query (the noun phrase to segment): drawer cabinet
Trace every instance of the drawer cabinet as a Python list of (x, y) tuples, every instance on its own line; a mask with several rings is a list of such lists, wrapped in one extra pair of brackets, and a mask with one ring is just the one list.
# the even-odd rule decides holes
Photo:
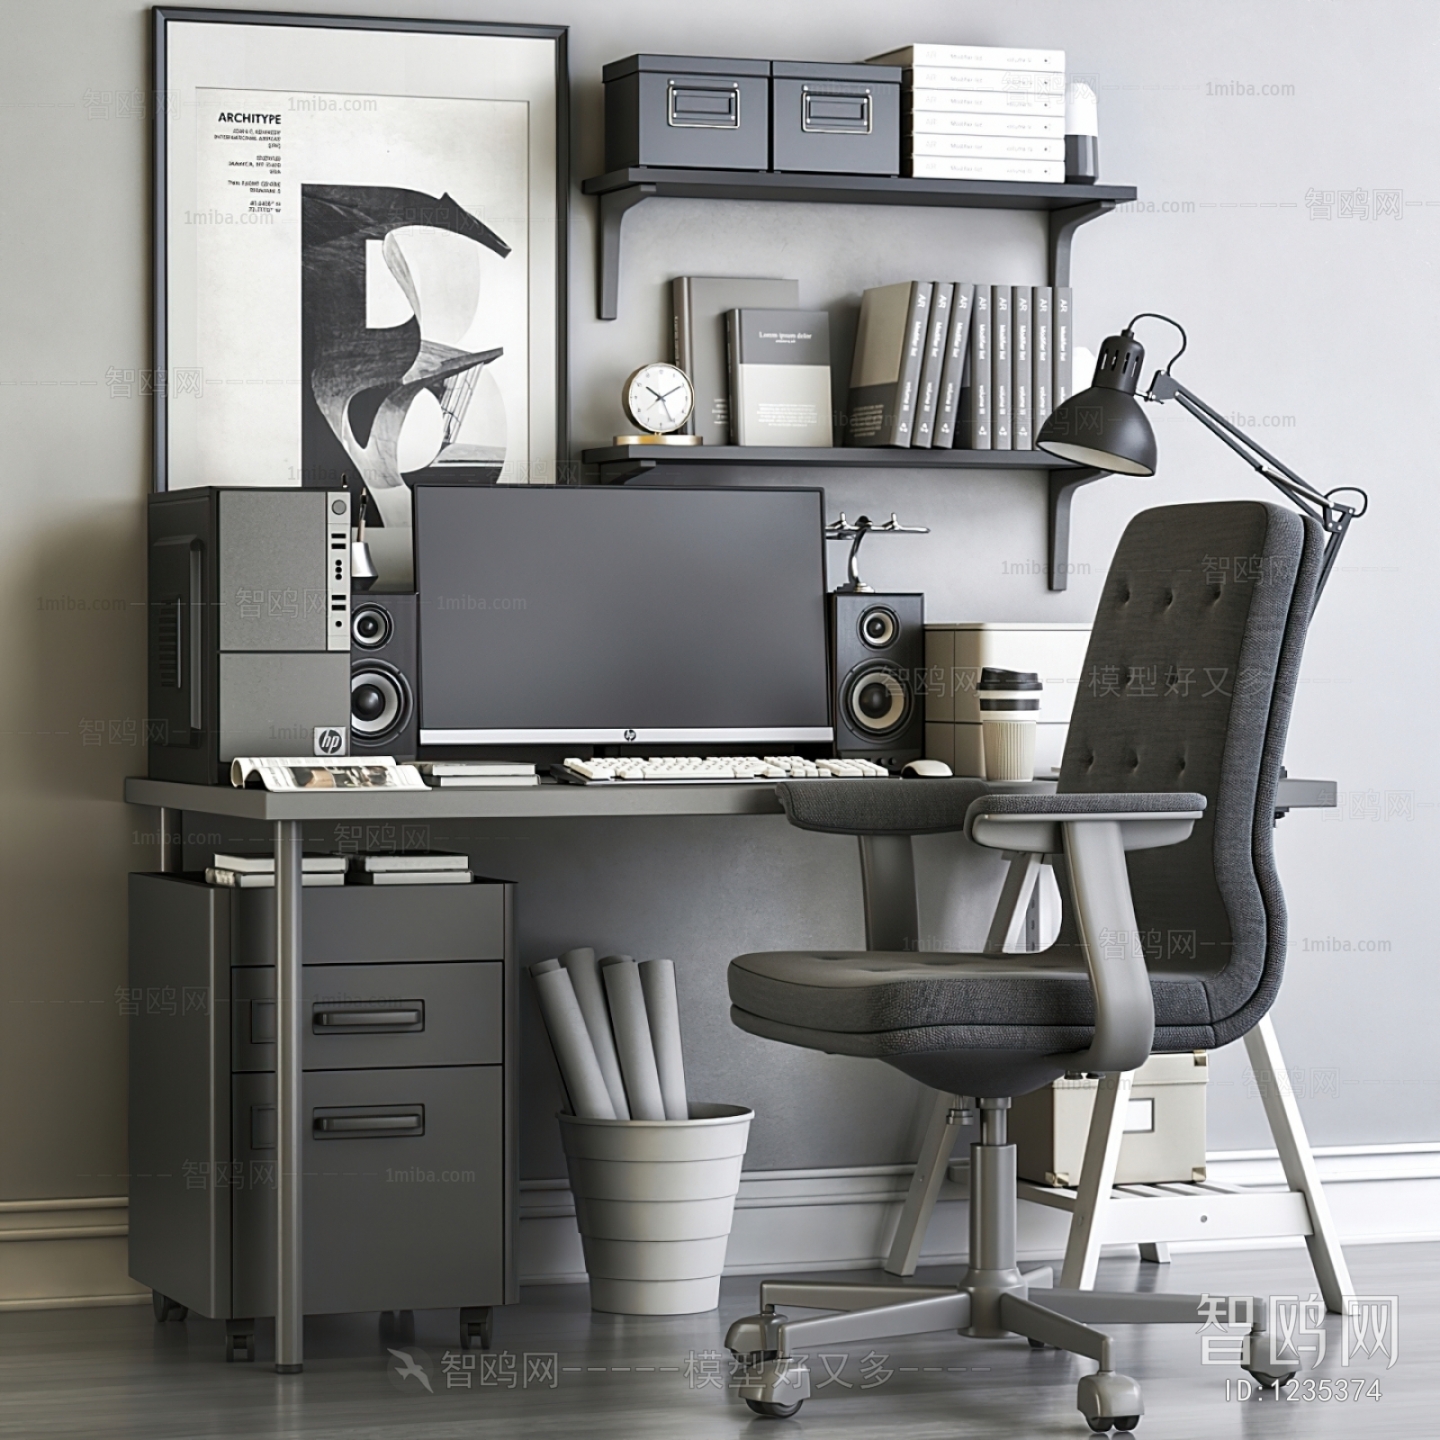
[[(303, 1115), (304, 1307), (307, 1313), (457, 1307), (470, 1315), (519, 1298), (514, 1256), (516, 1196), (516, 990), (511, 885), (498, 881), (451, 887), (341, 887), (303, 891)], [(230, 891), (184, 875), (130, 876), (130, 1275), (178, 1303), (239, 1328), (272, 1313), (275, 1260), (274, 891)]]

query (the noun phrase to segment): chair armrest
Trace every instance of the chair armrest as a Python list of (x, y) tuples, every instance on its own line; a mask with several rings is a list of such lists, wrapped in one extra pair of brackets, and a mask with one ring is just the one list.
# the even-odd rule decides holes
[[(989, 796), (996, 787), (984, 780), (968, 778), (929, 778), (925, 779), (848, 779), (808, 780), (778, 784), (775, 791), (791, 824), (806, 830), (853, 835), (908, 835), (941, 833), (964, 830), (969, 806), (978, 799)], [(1041, 799), (1052, 787), (1053, 782), (1035, 782), (1028, 792)], [(1014, 795), (1016, 787), (1007, 785), (1005, 793)]]
[(1061, 826), (1117, 821), (1125, 851), (1173, 845), (1187, 839), (1207, 807), (1206, 797), (1196, 792), (1159, 792), (1068, 794), (1017, 794), (1013, 792), (981, 796), (972, 802), (967, 812), (965, 830), (971, 841), (992, 848), (1042, 854), (1057, 854), (1063, 849)]

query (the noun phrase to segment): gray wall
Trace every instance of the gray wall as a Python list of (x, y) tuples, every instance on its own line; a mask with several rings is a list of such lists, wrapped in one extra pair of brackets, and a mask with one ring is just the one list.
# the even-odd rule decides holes
[[(1183, 378), (1320, 484), (1369, 483), (1376, 512), (1358, 525), (1314, 627), (1288, 755), (1292, 773), (1336, 777), (1347, 802), (1341, 817), (1291, 816), (1278, 836), (1293, 918), (1292, 971), (1275, 1015), (1317, 1144), (1436, 1139), (1440, 1127), (1431, 1015), (1436, 991), (1427, 897), (1437, 858), (1433, 647), (1435, 496), (1430, 452), (1411, 417), (1440, 380), (1433, 284), (1440, 192), (1432, 128), (1438, 11), (1428, 3), (1218, 3), (1192, 8), (1116, 0), (995, 7), (924, 0), (886, 8), (851, 0), (782, 7), (756, 0), (668, 10), (640, 0), (466, 5), (312, 0), (307, 9), (564, 22), (572, 26), (578, 177), (601, 169), (600, 65), (636, 49), (851, 59), (917, 38), (1061, 46), (1100, 90), (1104, 177), (1139, 185), (1143, 204), (1085, 230), (1076, 243), (1077, 337), (1090, 347), (1137, 309), (1168, 310), (1192, 329)], [(148, 128), (118, 101), (147, 88), (147, 12), (133, 0), (12, 4), (0, 69), (5, 222), (0, 234), (4, 614), (0, 636), (4, 929), (0, 999), (0, 1199), (112, 1193), (124, 1189), (123, 873), (153, 864), (147, 817), (118, 802), (120, 779), (141, 765), (132, 728), (143, 714), (142, 523), (149, 437), (145, 400), (111, 391), (148, 361)], [(912, 1155), (915, 1090), (881, 1068), (764, 1045), (729, 1029), (723, 1001), (723, 962), (746, 947), (859, 942), (860, 917), (852, 846), (756, 819), (478, 828), (448, 838), (525, 885), (520, 909), (527, 960), (578, 942), (679, 959), (696, 1092), (753, 1103), (761, 1113), (751, 1163), (768, 1167), (887, 1162)], [(865, 286), (935, 272), (1026, 284), (1043, 279), (1039, 223), (1010, 214), (657, 202), (629, 217), (620, 321), (593, 319), (593, 210), (577, 194), (572, 227), (574, 436), (586, 444), (615, 433), (619, 381), (636, 362), (668, 353), (664, 282), (679, 272), (797, 275), (803, 304), (832, 307), (843, 336)], [(878, 587), (924, 588), (934, 620), (1088, 619), (1113, 543), (1130, 514), (1158, 500), (1270, 494), (1263, 484), (1170, 407), (1154, 416), (1163, 467), (1154, 481), (1106, 480), (1076, 502), (1073, 586), (1063, 597), (1045, 591), (1040, 477), (823, 474), (831, 509), (898, 511), (932, 536), (873, 545), (868, 574)], [(1239, 1052), (1219, 1056), (1212, 1093), (1212, 1149), (1267, 1143)], [(557, 1174), (549, 1061), (530, 1047), (526, 1174)], [(956, 905), (939, 844), (928, 855), (930, 926), (956, 943), (974, 939), (979, 918)], [(1320, 218), (1305, 205), (1309, 192), (1401, 191), (1401, 219)], [(1161, 360), (1169, 337), (1158, 327), (1143, 335)]]

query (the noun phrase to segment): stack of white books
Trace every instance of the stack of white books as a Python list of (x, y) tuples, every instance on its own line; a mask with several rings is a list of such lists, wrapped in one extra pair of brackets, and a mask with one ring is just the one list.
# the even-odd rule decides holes
[(420, 761), (416, 766), (427, 784), (435, 788), (505, 788), (534, 786), (540, 784), (534, 763), (489, 761)]
[[(205, 871), (206, 883), (233, 888), (273, 888), (275, 884), (275, 864), (273, 855), (237, 855), (216, 852), (213, 856), (213, 863)], [(303, 856), (302, 863), (302, 886), (307, 887), (343, 886), (349, 857), (342, 855)]]
[(871, 58), (870, 63), (903, 67), (902, 106), (903, 111), (902, 162), (903, 172), (914, 177), (1060, 183), (1065, 180), (1065, 51), (1057, 50), (917, 44)]
[(359, 857), (353, 877), (355, 883), (380, 886), (469, 884), (473, 879), (467, 855), (440, 852), (412, 852), (386, 855), (367, 855)]

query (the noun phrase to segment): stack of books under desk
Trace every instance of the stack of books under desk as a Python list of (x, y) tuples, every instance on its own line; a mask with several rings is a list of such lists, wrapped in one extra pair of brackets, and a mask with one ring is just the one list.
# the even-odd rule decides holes
[(416, 766), (428, 786), (441, 789), (472, 788), (521, 788), (540, 784), (534, 763), (493, 761), (419, 761)]
[[(212, 858), (212, 864), (206, 868), (205, 877), (208, 884), (233, 888), (275, 888), (275, 864), (273, 855), (239, 855), (216, 852)], [(309, 888), (344, 886), (349, 857), (342, 855), (307, 855), (302, 858), (302, 886)]]
[(404, 853), (358, 856), (352, 877), (353, 883), (381, 886), (470, 884), (473, 878), (466, 855), (441, 852), (410, 852)]

